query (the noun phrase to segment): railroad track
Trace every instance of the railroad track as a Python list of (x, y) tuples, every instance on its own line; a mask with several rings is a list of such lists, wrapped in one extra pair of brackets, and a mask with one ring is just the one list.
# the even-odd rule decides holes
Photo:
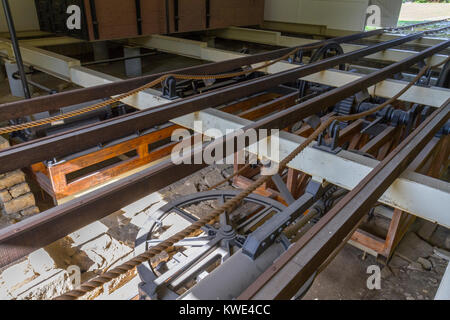
[[(69, 132), (26, 143), (0, 152), (0, 174), (54, 157), (82, 150), (93, 145), (129, 134), (135, 131), (164, 123), (174, 118), (193, 112), (220, 105), (329, 68), (418, 39), (437, 30), (432, 30), (413, 34), (289, 70), (213, 91), (149, 110), (139, 112)], [(1, 265), (5, 266), (50, 243), (135, 201), (140, 198), (198, 170), (206, 165), (184, 165), (176, 166), (169, 161), (165, 161), (130, 177), (63, 205), (54, 208), (11, 227), (0, 231), (0, 249)], [(257, 121), (244, 129), (259, 129), (286, 128), (331, 106), (336, 103), (410, 67), (445, 49), (450, 45), (450, 41), (446, 41), (341, 87), (328, 91), (313, 98)], [(114, 95), (147, 83), (159, 83), (162, 78), (158, 75), (92, 88), (0, 106), (2, 117), (10, 117), (15, 110), (20, 110), (16, 117), (43, 111), (55, 110), (66, 105), (107, 95)], [(261, 178), (244, 192), (187, 229), (127, 263), (83, 285), (81, 290), (69, 293), (62, 298), (79, 298), (166, 249), (215, 219), (224, 211), (231, 211), (244, 199), (270, 178)], [(449, 119), (448, 103), (437, 111), (420, 127), (425, 133), (421, 135), (415, 131), (407, 140), (416, 143), (414, 150), (407, 153), (400, 148), (373, 173), (370, 182), (386, 166), (391, 166), (390, 160), (397, 154), (402, 154), (400, 165), (389, 171), (394, 179), (403, 171), (405, 160), (411, 160), (430, 138)], [(186, 78), (198, 76), (203, 77), (200, 73), (214, 70), (216, 74), (244, 66), (266, 61), (265, 66), (278, 59), (283, 59), (301, 48), (288, 48), (253, 56), (184, 70)], [(327, 121), (303, 144), (282, 162), (282, 169), (331, 124)], [(381, 34), (385, 30), (377, 30), (332, 40), (336, 42), (345, 42)], [(345, 229), (335, 236), (342, 239), (356, 223), (353, 216), (345, 223)], [(379, 198), (380, 192), (392, 182), (389, 178), (369, 198), (373, 202)], [(236, 133), (219, 139), (213, 144), (224, 144), (228, 141), (237, 139)], [(423, 68), (410, 85), (414, 84), (429, 68)], [(314, 48), (323, 46), (328, 41), (315, 44)], [(252, 297), (255, 292), (243, 296)], [(330, 246), (327, 253), (336, 247)], [(339, 207), (335, 213), (345, 209)], [(343, 118), (334, 118), (331, 120), (343, 120)], [(353, 121), (359, 117), (349, 117)], [(388, 103), (395, 101), (400, 94)], [(381, 104), (380, 110), (387, 104)], [(196, 157), (193, 152), (189, 157)]]

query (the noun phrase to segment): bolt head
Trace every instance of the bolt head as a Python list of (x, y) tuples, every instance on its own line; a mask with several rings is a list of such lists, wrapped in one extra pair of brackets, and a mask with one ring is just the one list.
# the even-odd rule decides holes
[(233, 231), (233, 228), (229, 225), (224, 225), (226, 226), (222, 226), (222, 230), (228, 233), (229, 232)]

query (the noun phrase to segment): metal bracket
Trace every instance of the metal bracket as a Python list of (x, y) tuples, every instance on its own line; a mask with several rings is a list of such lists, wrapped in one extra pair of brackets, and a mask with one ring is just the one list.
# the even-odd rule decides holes
[(450, 121), (448, 121), (438, 132), (435, 136), (439, 138), (441, 138), (443, 136), (449, 135), (450, 133)]
[(304, 122), (308, 124), (311, 128), (316, 129), (321, 125), (321, 120), (317, 115), (313, 115), (304, 119)]
[(325, 133), (320, 134), (317, 144), (312, 147), (329, 153), (336, 154), (343, 150), (342, 149), (342, 148), (337, 146), (339, 140), (339, 136), (340, 126), (338, 121), (334, 121), (330, 126), (328, 129), (329, 135), (331, 136), (332, 142), (328, 144), (324, 141), (325, 139)]
[(158, 296), (156, 292), (156, 285), (152, 282), (142, 282), (138, 284), (139, 299), (142, 300), (157, 300)]
[(163, 87), (163, 98), (171, 100), (174, 100), (179, 98), (176, 91), (176, 80), (172, 75), (165, 80)]
[(180, 296), (171, 290), (166, 286), (162, 285), (157, 287), (153, 282), (141, 282), (138, 286), (139, 300), (175, 300)]
[(374, 121), (370, 122), (370, 124), (368, 125), (360, 131), (362, 134), (366, 134), (374, 127), (375, 127), (383, 121), (383, 117), (377, 117)]
[(398, 73), (397, 73), (393, 75), (393, 79), (398, 80), (403, 80), (404, 78), (403, 74), (400, 72)]
[[(416, 82), (416, 85), (424, 87), (426, 87), (430, 86), (432, 72), (429, 70)], [(427, 66), (426, 62), (424, 60), (420, 60), (417, 64), (419, 68), (420, 69), (421, 69)]]
[(304, 64), (303, 61), (303, 50), (300, 49), (295, 53), (293, 58), (289, 57), (288, 62), (291, 64), (296, 64), (300, 65)]
[(418, 64), (418, 66), (420, 69), (426, 66), (427, 65), (425, 61), (424, 60), (420, 60), (417, 64)]
[(260, 255), (278, 239), (282, 234), (283, 230), (287, 227), (313, 205), (317, 198), (321, 197), (323, 194), (323, 189), (321, 184), (314, 181), (312, 181), (307, 185), (306, 193), (283, 211), (271, 218), (254, 232), (248, 236), (243, 248), (243, 252), (251, 258), (255, 259)]

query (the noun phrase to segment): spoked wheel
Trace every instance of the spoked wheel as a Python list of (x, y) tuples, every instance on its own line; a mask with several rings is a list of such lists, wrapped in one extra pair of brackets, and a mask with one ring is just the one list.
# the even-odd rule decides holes
[[(336, 56), (337, 55), (341, 55), (344, 53), (343, 49), (339, 44), (335, 42), (331, 42), (315, 51), (311, 58), (310, 63), (325, 59)], [(338, 65), (340, 70), (345, 70), (345, 64)]]
[[(326, 45), (316, 50), (312, 56), (309, 63), (313, 63), (321, 60), (333, 57), (338, 55), (342, 55), (344, 52), (343, 48), (337, 42), (331, 42)], [(300, 98), (304, 97), (308, 88), (309, 84), (307, 81), (300, 81), (299, 84)], [(345, 70), (345, 64), (339, 64), (339, 70)]]
[[(193, 237), (185, 239), (175, 244), (168, 254), (163, 254), (139, 266), (138, 272), (141, 279), (140, 290), (141, 299), (175, 299), (195, 285), (199, 281), (205, 277), (243, 246), (247, 235), (264, 223), (269, 218), (285, 209), (284, 205), (272, 199), (253, 194), (246, 198), (238, 208), (229, 215), (222, 214), (219, 222), (204, 227)], [(165, 205), (151, 215), (145, 225), (138, 234), (136, 242), (136, 254), (140, 254), (185, 228), (225, 202), (241, 192), (238, 190), (223, 190), (219, 191), (212, 191), (186, 196)]]

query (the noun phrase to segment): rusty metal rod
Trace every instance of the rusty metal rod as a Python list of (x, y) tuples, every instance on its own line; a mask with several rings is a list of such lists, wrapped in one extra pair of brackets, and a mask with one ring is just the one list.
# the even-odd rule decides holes
[[(5, 16), (9, 31), (12, 45), (16, 61), (18, 67), (18, 71), (24, 92), (25, 98), (30, 100), (31, 95), (26, 76), (26, 72), (25, 69), (17, 36), (13, 18), (8, 0), (2, 0)], [(20, 118), (20, 116), (16, 116), (13, 118)], [(6, 120), (12, 120), (12, 118)]]

